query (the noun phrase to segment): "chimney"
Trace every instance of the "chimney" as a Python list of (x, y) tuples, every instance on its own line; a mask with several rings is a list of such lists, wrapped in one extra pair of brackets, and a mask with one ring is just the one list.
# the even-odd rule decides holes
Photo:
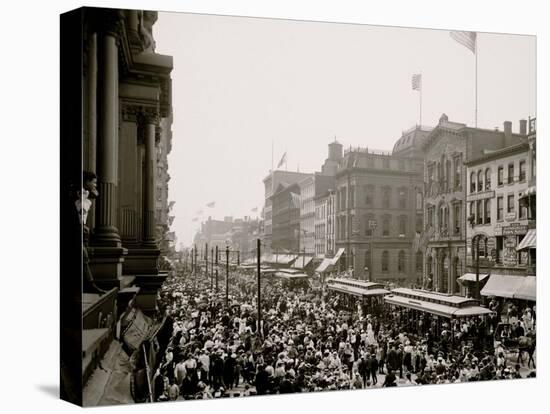
[(512, 123), (509, 121), (504, 121), (504, 139), (505, 147), (507, 147), (511, 145), (513, 145), (512, 138)]
[(522, 118), (519, 122), (520, 126), (519, 133), (522, 135), (526, 135), (527, 133), (527, 120), (523, 119)]

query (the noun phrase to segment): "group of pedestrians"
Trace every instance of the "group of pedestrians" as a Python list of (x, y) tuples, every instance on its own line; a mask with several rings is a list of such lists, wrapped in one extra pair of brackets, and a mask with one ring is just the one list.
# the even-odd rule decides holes
[(238, 396), (413, 385), (516, 378), (535, 374), (524, 370), (521, 362), (513, 363), (490, 345), (481, 347), (471, 340), (478, 322), (473, 319), (458, 331), (464, 333), (453, 348), (448, 334), (437, 330), (426, 321), (424, 328), (411, 329), (410, 322), (401, 312), (394, 310), (380, 315), (351, 312), (339, 308), (337, 297), (325, 296), (322, 289), (290, 289), (274, 279), (265, 281), (261, 294), (261, 320), (258, 324), (257, 291), (253, 277), (233, 271), (227, 298), (221, 290), (217, 292), (210, 278), (185, 272), (168, 277), (161, 291), (160, 305), (173, 321), (172, 337), (153, 379), (155, 401), (183, 399), (204, 399)]

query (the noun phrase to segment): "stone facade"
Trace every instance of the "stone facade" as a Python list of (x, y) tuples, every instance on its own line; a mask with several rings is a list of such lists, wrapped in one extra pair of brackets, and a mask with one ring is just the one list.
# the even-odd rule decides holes
[[(364, 148), (351, 148), (346, 151), (336, 174), (335, 239), (335, 248), (345, 248), (345, 258), (341, 260), (343, 268), (353, 268), (355, 277), (375, 281), (384, 280), (403, 283), (413, 283), (415, 279), (415, 265), (412, 247), (416, 232), (417, 222), (416, 194), (422, 191), (422, 160), (410, 156), (377, 151)], [(416, 145), (420, 145), (423, 141), (419, 136)]]
[(438, 124), (427, 138), (424, 148), (425, 159), (424, 180), (424, 232), (418, 247), (424, 254), (424, 286), (441, 292), (458, 293), (460, 289), (457, 279), (465, 272), (466, 254), (466, 221), (467, 216), (466, 203), (466, 188), (469, 183), (464, 163), (481, 155), (486, 151), (495, 151), (521, 142), (521, 135), (511, 133), (511, 125), (505, 123), (505, 132), (471, 128), (463, 124), (452, 122), (443, 113)]

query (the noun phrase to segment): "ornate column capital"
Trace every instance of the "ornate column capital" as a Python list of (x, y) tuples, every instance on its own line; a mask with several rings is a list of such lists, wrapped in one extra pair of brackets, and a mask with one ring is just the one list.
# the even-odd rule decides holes
[(134, 122), (141, 126), (143, 125), (150, 124), (154, 125), (158, 127), (160, 120), (160, 112), (158, 107), (150, 106), (146, 106), (134, 103), (122, 101), (121, 106), (121, 112), (122, 120), (128, 122)]
[(123, 32), (124, 18), (124, 10), (108, 9), (102, 9), (97, 15), (95, 25), (98, 31), (105, 35), (109, 35), (115, 37), (117, 40), (117, 46), (120, 41)]

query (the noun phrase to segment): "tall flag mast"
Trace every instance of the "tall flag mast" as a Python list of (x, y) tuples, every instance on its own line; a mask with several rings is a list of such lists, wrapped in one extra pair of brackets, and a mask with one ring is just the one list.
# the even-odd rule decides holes
[(453, 39), (467, 48), (474, 54), (475, 58), (475, 126), (477, 129), (478, 123), (477, 121), (478, 117), (478, 75), (477, 54), (477, 32), (459, 31), (451, 31), (450, 35)]

